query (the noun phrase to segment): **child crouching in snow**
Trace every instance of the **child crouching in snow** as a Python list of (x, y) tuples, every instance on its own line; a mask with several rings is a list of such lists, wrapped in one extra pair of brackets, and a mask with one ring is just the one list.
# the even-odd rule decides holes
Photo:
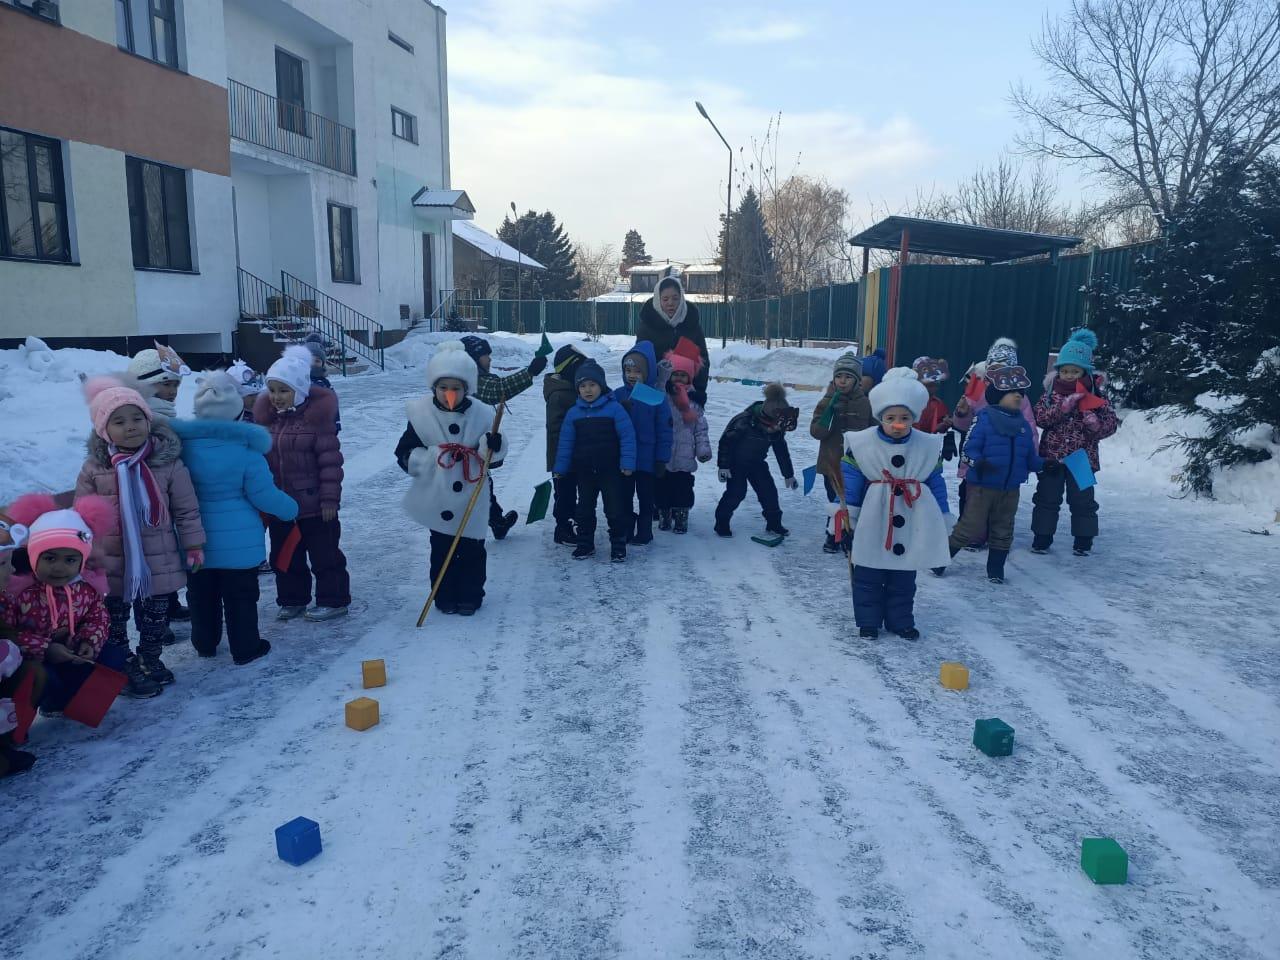
[(666, 387), (669, 412), (672, 422), (671, 458), (663, 475), (656, 479), (655, 502), (659, 512), (659, 529), (665, 531), (673, 529), (678, 534), (687, 534), (689, 513), (694, 504), (694, 477), (699, 463), (708, 463), (712, 457), (707, 420), (703, 409), (690, 395), (692, 383), (702, 366), (700, 357), (695, 360), (672, 351), (665, 358), (672, 368)]
[(1081, 490), (1073, 475), (1059, 462), (1078, 450), (1085, 450), (1094, 473), (1100, 470), (1098, 447), (1101, 440), (1114, 434), (1118, 428), (1118, 419), (1109, 402), (1099, 395), (1102, 388), (1102, 375), (1093, 371), (1093, 351), (1098, 343), (1096, 335), (1088, 329), (1079, 329), (1073, 333), (1058, 355), (1055, 375), (1046, 379), (1046, 391), (1035, 407), (1035, 417), (1043, 432), (1040, 442), (1040, 454), (1051, 462), (1039, 476), (1032, 515), (1033, 553), (1047, 553), (1055, 536), (1064, 492), (1070, 512), (1074, 555), (1083, 557), (1090, 553), (1098, 530), (1098, 508), (1093, 487)]
[(951, 533), (949, 547), (952, 558), (973, 539), (981, 537), (988, 542), (987, 575), (990, 583), (1004, 583), (1004, 568), (1012, 543), (1020, 489), (1031, 474), (1038, 472), (1046, 465), (1037, 452), (1033, 435), (1021, 412), (1021, 404), (1030, 382), (1021, 366), (1000, 368), (990, 373), (985, 395), (986, 406), (980, 411), (965, 443), (964, 456), (968, 471), (969, 494), (964, 513)]
[(942, 437), (912, 429), (928, 402), (928, 392), (911, 368), (892, 368), (869, 394), (872, 412), (881, 425), (845, 435), (846, 453), (842, 466), (852, 541), (854, 614), (862, 638), (875, 639), (881, 626), (909, 641), (920, 638), (913, 611), (917, 571), (946, 566), (949, 560), (947, 535), (954, 522), (949, 512), (941, 459)]
[(181, 443), (166, 421), (154, 420), (151, 410), (138, 392), (101, 377), (85, 384), (94, 430), (88, 441), (89, 454), (76, 481), (76, 498), (96, 494), (112, 501), (119, 522), (118, 531), (99, 536), (109, 587), (106, 602), (112, 625), (108, 642), (127, 656), (129, 615), (136, 603), (139, 638), (136, 655), (128, 659), (125, 671), (129, 681), (123, 694), (135, 698), (155, 697), (163, 686), (174, 682), (174, 675), (159, 658), (168, 628), (171, 595), (186, 584), (186, 571), (201, 566), (205, 538), (191, 477), (180, 459)]
[[(427, 366), (427, 380), (433, 395), (407, 402), (408, 425), (397, 446), (395, 459), (414, 480), (403, 502), (410, 517), (430, 530), (431, 553), (430, 578), (434, 585), (482, 477), (484, 460), (491, 450), (490, 468), (502, 460), (502, 437), (494, 431), (495, 409), (471, 396), (476, 387), (477, 368), (460, 341), (441, 342)], [(487, 504), (472, 510), (434, 602), (442, 614), (474, 615), (483, 602), (487, 570), (485, 538), (488, 525)]]
[(23, 659), (21, 648), (14, 642), (19, 632), (8, 624), (10, 617), (8, 612), (12, 599), (6, 592), (13, 569), (12, 560), (15, 552), (24, 545), (27, 533), (25, 524), (20, 524), (9, 515), (6, 509), (0, 509), (0, 778), (29, 770), (37, 759), (29, 752), (17, 749), (14, 733), (19, 731), (19, 709), (32, 710), (42, 694), (45, 678), (43, 668), (38, 664)]
[[(254, 422), (266, 428), (271, 436), (271, 450), (267, 458), (276, 485), (299, 505), (295, 523), (273, 518), (269, 527), (273, 565), (276, 570), (278, 619), (288, 621), (303, 615), (309, 621), (323, 622), (347, 615), (351, 600), (348, 567), (340, 546), (341, 530), (340, 516), (343, 456), (338, 435), (337, 398), (333, 391), (311, 382), (311, 355), (305, 347), (287, 346), (281, 358), (271, 365), (266, 376), (267, 391), (260, 395), (254, 407)], [(314, 580), (316, 606), (309, 607)], [(291, 556), (285, 557), (292, 540), (297, 542)], [(281, 572), (281, 560), (289, 560)]]
[(729, 421), (718, 443), (719, 480), (727, 485), (715, 512), (715, 532), (722, 537), (732, 537), (730, 521), (734, 512), (744, 499), (748, 485), (755, 491), (765, 520), (767, 532), (784, 537), (790, 533), (783, 525), (777, 490), (766, 462), (767, 453), (772, 448), (787, 489), (798, 487), (785, 435), (797, 427), (799, 410), (788, 405), (785, 387), (780, 383), (771, 383), (764, 387), (765, 401), (755, 403)]

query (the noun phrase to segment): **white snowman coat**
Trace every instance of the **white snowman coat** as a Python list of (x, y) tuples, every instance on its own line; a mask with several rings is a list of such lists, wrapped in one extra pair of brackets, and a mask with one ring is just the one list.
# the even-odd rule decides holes
[[(451, 536), (456, 534), (480, 476), (483, 460), (489, 450), (485, 434), (491, 430), (495, 417), (494, 408), (473, 398), (464, 412), (441, 410), (429, 397), (409, 400), (406, 405), (409, 422), (424, 445), (411, 451), (408, 460), (408, 472), (413, 479), (403, 503), (405, 510), (412, 519), (435, 532)], [(489, 506), (486, 495), (481, 492), (463, 535), (469, 539), (485, 540), (488, 529)], [(452, 443), (476, 450), (478, 457), (468, 456), (466, 466), (445, 448)], [(494, 454), (491, 468), (501, 462), (504, 451)], [(466, 480), (469, 471), (472, 481)]]
[[(854, 565), (886, 570), (924, 570), (950, 564), (947, 523), (935, 498), (926, 481), (940, 463), (943, 435), (913, 430), (905, 443), (888, 443), (878, 436), (879, 428), (874, 426), (865, 430), (845, 433), (845, 448), (869, 483), (861, 508), (850, 508), (851, 520), (855, 521), (852, 554)], [(904, 486), (883, 482), (885, 470), (893, 478), (908, 481)], [(916, 498), (909, 508), (905, 492)], [(902, 517), (902, 525), (896, 525), (894, 517)], [(885, 544), (891, 530), (891, 545)]]

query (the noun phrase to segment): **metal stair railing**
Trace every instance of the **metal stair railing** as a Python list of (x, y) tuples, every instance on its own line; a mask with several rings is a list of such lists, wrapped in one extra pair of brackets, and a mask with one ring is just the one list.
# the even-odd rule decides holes
[[(311, 320), (325, 337), (338, 344), (342, 353), (341, 366), (345, 375), (347, 358), (352, 354), (363, 358), (383, 369), (385, 365), (383, 338), (384, 329), (381, 324), (286, 271), (281, 271), (282, 289), (287, 300), (306, 319)], [(354, 332), (363, 333), (364, 339), (350, 334)]]

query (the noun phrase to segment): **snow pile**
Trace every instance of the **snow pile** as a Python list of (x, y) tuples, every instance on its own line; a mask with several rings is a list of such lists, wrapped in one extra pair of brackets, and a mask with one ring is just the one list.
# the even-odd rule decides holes
[(836, 361), (849, 348), (777, 348), (771, 350), (761, 346), (742, 342), (732, 342), (722, 349), (712, 346), (710, 350), (712, 375), (757, 380), (781, 380), (785, 382), (820, 387), (824, 387), (830, 382)]
[[(489, 343), (492, 350), (491, 370), (495, 373), (509, 373), (529, 365), (541, 341), (541, 333), (519, 335), (499, 333), (479, 334)], [(440, 343), (459, 339), (466, 334), (452, 332), (423, 332), (410, 335), (400, 343), (386, 350), (388, 368), (424, 369)], [(609, 358), (611, 350), (622, 349), (634, 343), (634, 338), (627, 336), (606, 336), (595, 342), (587, 340), (585, 334), (579, 333), (548, 334), (548, 339), (556, 350), (566, 344), (573, 344), (580, 352), (603, 363)]]
[[(20, 494), (35, 491), (61, 492), (72, 488), (85, 456), (85, 441), (91, 426), (78, 375), (92, 376), (124, 372), (130, 359), (112, 352), (72, 348), (51, 350), (36, 338), (31, 338), (17, 349), (0, 351), (0, 446), (4, 451), (4, 469), (0, 474), (0, 503), (7, 503)], [(195, 389), (189, 378), (179, 391), (177, 405), (180, 415), (190, 415)]]
[[(1186, 461), (1186, 453), (1179, 447), (1171, 445), (1174, 436), (1204, 436), (1206, 425), (1202, 417), (1184, 414), (1174, 407), (1164, 407), (1149, 411), (1123, 411), (1121, 427), (1113, 437), (1102, 442), (1101, 451), (1104, 470), (1162, 492), (1182, 494), (1178, 479)], [(1240, 505), (1264, 519), (1271, 520), (1280, 512), (1280, 446), (1269, 441), (1269, 429), (1264, 426), (1240, 440), (1244, 445), (1270, 450), (1273, 459), (1256, 464), (1244, 464), (1218, 471), (1214, 480), (1214, 496), (1218, 501)]]

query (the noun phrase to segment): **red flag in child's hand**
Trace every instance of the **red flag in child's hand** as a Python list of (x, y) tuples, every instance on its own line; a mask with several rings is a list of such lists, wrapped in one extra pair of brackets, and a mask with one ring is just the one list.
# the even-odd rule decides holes
[(681, 336), (677, 342), (672, 352), (694, 361), (701, 362), (701, 353), (698, 347), (691, 339)]
[(965, 397), (972, 402), (983, 399), (985, 392), (987, 382), (985, 378), (970, 374), (969, 381), (964, 393)]
[(126, 676), (101, 664), (95, 664), (93, 671), (63, 710), (64, 717), (94, 728), (98, 727), (110, 707), (127, 682)]
[(834, 539), (836, 543), (841, 543), (849, 527), (849, 514), (847, 508), (841, 508), (835, 515), (834, 525), (835, 529), (834, 534)]
[(1083, 394), (1077, 404), (1077, 408), (1082, 412), (1088, 412), (1104, 406), (1106, 402), (1104, 399), (1091, 392), (1078, 379), (1076, 391)]
[(274, 563), (275, 569), (282, 573), (287, 572), (291, 565), (294, 554), (301, 540), (301, 531), (296, 521), (281, 546)]

